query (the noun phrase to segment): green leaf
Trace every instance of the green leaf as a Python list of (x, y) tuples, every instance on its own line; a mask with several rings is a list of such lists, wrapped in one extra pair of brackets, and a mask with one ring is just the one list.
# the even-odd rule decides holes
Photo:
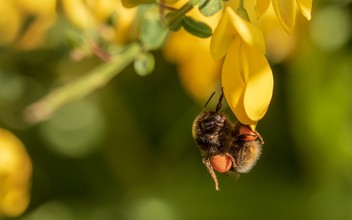
[(218, 12), (222, 9), (222, 5), (221, 0), (200, 0), (199, 7), (199, 11), (205, 16), (211, 16), (217, 13)]
[(143, 47), (147, 50), (158, 49), (163, 43), (166, 37), (168, 30), (166, 26), (164, 25), (160, 19), (159, 11), (157, 7), (149, 6), (149, 5), (144, 7), (140, 6), (139, 8), (138, 19), (140, 24), (139, 29), (140, 37), (139, 35), (140, 40), (142, 43)]
[[(181, 16), (180, 18), (175, 20), (171, 23), (169, 25), (169, 29), (172, 31), (176, 32), (180, 30), (182, 26), (182, 21), (184, 17), (185, 16)], [(176, 12), (171, 12), (167, 14), (165, 18), (167, 20), (175, 16)]]
[(156, 20), (150, 19), (146, 19), (141, 23), (140, 32), (140, 39), (143, 45), (147, 50), (156, 49), (160, 47), (163, 43), (166, 37), (167, 31), (165, 27), (161, 22)]
[(136, 7), (136, 6), (145, 4), (152, 3), (155, 1), (153, 0), (121, 0), (123, 6), (127, 8), (131, 8)]
[(195, 36), (202, 38), (207, 38), (211, 36), (212, 34), (212, 29), (206, 24), (202, 22), (196, 20), (191, 17), (187, 16), (185, 16), (185, 17), (182, 21), (182, 25), (186, 31), (190, 33)]
[(137, 57), (134, 62), (134, 68), (137, 74), (141, 76), (145, 76), (147, 75), (153, 71), (155, 66), (155, 60), (153, 54), (144, 52), (145, 53), (140, 53)]

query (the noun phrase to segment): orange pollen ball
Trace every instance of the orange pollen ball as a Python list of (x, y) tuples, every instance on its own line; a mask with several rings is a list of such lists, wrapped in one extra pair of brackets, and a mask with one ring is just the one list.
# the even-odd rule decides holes
[(212, 159), (212, 165), (214, 169), (215, 170), (221, 173), (227, 172), (232, 166), (232, 162), (229, 156), (225, 155), (215, 155)]

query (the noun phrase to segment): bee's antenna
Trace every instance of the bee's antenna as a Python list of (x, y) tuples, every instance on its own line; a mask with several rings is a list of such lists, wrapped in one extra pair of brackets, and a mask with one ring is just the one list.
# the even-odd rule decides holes
[(217, 112), (221, 109), (222, 105), (222, 100), (224, 96), (223, 87), (221, 89), (221, 93), (218, 103), (216, 107), (216, 112)]
[(205, 105), (204, 106), (205, 109), (207, 105), (215, 94), (217, 92), (213, 92), (209, 99), (207, 101)]

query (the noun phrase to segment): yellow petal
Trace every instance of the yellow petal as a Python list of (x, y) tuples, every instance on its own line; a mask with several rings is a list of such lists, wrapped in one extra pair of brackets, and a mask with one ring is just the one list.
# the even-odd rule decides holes
[(289, 33), (292, 33), (293, 28), (294, 28), (296, 16), (296, 6), (294, 0), (272, 0), (272, 5), (274, 9), (276, 15), (278, 19), (282, 25), (285, 31)]
[(233, 109), (231, 108), (235, 115), (238, 120), (239, 121), (243, 124), (248, 125), (256, 125), (257, 123), (257, 121), (254, 121), (249, 118), (245, 110), (244, 104), (243, 99), (244, 101), (244, 94), (241, 94), (240, 100), (237, 105), (235, 109)]
[(9, 189), (5, 193), (1, 195), (2, 203), (3, 203), (0, 212), (0, 214), (10, 217), (16, 217), (23, 213), (25, 211), (29, 204), (30, 197), (28, 194), (29, 189), (26, 189), (17, 188), (13, 189)]
[(229, 50), (224, 61), (222, 73), (222, 84), (224, 88), (224, 93), (227, 101), (231, 109), (234, 113), (237, 118), (241, 123), (249, 125), (252, 124), (257, 123), (248, 118), (244, 109), (243, 100), (245, 87), (245, 83), (243, 78), (244, 72), (243, 65), (240, 60), (243, 60), (241, 49), (241, 45), (242, 43), (240, 38), (235, 38), (231, 43)]
[(225, 12), (214, 31), (211, 39), (210, 46), (210, 50), (212, 57), (216, 60), (218, 60), (225, 56), (232, 41), (235, 34), (233, 28), (231, 25), (227, 11), (225, 11)]
[(19, 139), (9, 131), (0, 128), (0, 216), (16, 217), (23, 213), (29, 204), (30, 192), (30, 186), (32, 171), (32, 164), (28, 154), (25, 148)]
[(227, 7), (223, 16), (214, 32), (211, 40), (211, 44), (210, 48), (213, 58), (217, 60), (222, 58), (226, 54), (231, 43), (234, 37), (238, 35), (248, 44), (261, 50), (264, 55), (265, 51), (265, 40), (262, 32), (259, 28), (245, 20), (238, 15), (229, 7)]
[(1, 16), (0, 23), (0, 46), (6, 44), (10, 43), (15, 40), (17, 35), (20, 31), (22, 24), (22, 17), (21, 12), (17, 10), (15, 6), (9, 1), (0, 0), (0, 12)]
[(31, 24), (22, 35), (18, 41), (15, 48), (20, 49), (29, 50), (37, 48), (42, 45), (45, 41), (47, 32), (52, 26), (56, 20), (56, 18), (54, 14), (53, 16), (47, 17), (46, 16), (42, 17), (36, 17)]
[(56, 4), (57, 4), (56, 0), (16, 0), (15, 3), (21, 10), (21, 11), (34, 15), (43, 15), (48, 16), (56, 14)]
[(238, 15), (230, 8), (226, 8), (226, 12), (224, 13), (227, 13), (230, 19), (232, 25), (234, 29), (233, 33), (240, 35), (240, 36), (244, 42), (253, 47), (258, 48), (264, 55), (265, 51), (265, 41), (264, 36), (262, 32), (259, 28), (247, 21), (242, 18)]
[(79, 28), (83, 29), (84, 30), (92, 28), (94, 24), (94, 20), (91, 13), (85, 4), (82, 0), (73, 0), (75, 1), (69, 0), (63, 0), (62, 2), (62, 6), (69, 20), (75, 25)]
[(98, 21), (103, 23), (104, 22), (118, 10), (118, 4), (122, 4), (120, 2), (112, 0), (98, 0), (94, 1), (91, 1), (87, 2), (89, 8), (91, 8), (93, 14), (95, 19), (99, 20)]
[(203, 52), (203, 54), (198, 54), (192, 57), (190, 60), (179, 65), (178, 72), (179, 70), (179, 77), (182, 85), (188, 93), (199, 100), (203, 100), (206, 101), (210, 94), (215, 90), (219, 83), (220, 71), (221, 67), (220, 62), (216, 62), (210, 55), (209, 53)]
[(252, 131), (255, 131), (256, 129), (257, 123), (252, 123), (254, 124), (249, 124), (250, 127)]
[(241, 42), (239, 38), (234, 39), (229, 47), (229, 51), (225, 59), (223, 64), (222, 75), (222, 84), (224, 88), (224, 92), (228, 103), (232, 110), (234, 110), (238, 104), (239, 100), (241, 96), (244, 92), (245, 86), (242, 75), (242, 71), (243, 71), (239, 62), (240, 57), (240, 53), (239, 51)]
[(311, 18), (312, 1), (313, 0), (297, 0), (298, 7), (299, 7), (301, 12), (307, 19), (308, 20), (312, 19)]
[(271, 69), (269, 64), (264, 55), (259, 51), (255, 48), (248, 46), (250, 45), (243, 44), (243, 47), (248, 60), (248, 65), (249, 69), (248, 73), (248, 77), (244, 94), (244, 108), (247, 116), (250, 120), (255, 121), (259, 121), (265, 114), (267, 110), (271, 100), (273, 91), (273, 77)]
[(256, 2), (255, 11), (257, 19), (259, 19), (267, 10), (270, 4), (270, 1), (272, 0), (257, 0)]
[(164, 3), (168, 5), (170, 4), (174, 4), (178, 2), (180, 0), (164, 0)]
[(135, 19), (136, 14), (137, 12), (137, 8), (125, 8), (120, 1), (117, 1), (117, 5), (116, 10), (117, 20), (115, 25), (115, 29), (116, 33), (115, 37), (116, 42), (120, 44), (124, 44), (132, 38), (133, 38), (134, 34), (131, 27)]

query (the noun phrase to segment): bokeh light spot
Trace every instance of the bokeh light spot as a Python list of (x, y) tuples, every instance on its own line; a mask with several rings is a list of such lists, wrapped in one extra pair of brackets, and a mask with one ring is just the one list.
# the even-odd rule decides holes
[(94, 151), (97, 146), (97, 144), (102, 137), (105, 129), (105, 121), (101, 111), (96, 104), (92, 101), (86, 99), (79, 102), (74, 103), (66, 107), (56, 114), (53, 118), (46, 122), (40, 127), (41, 133), (47, 144), (50, 149), (60, 154), (71, 157), (77, 157), (86, 155)]
[(8, 74), (0, 70), (0, 103), (5, 101), (6, 102), (13, 102), (20, 98), (23, 95), (24, 91), (24, 78), (18, 75), (8, 73)]
[(176, 218), (175, 217), (170, 207), (164, 202), (159, 199), (155, 198), (144, 198), (138, 200), (134, 203), (129, 211), (128, 220), (173, 220)]
[(73, 215), (71, 210), (63, 203), (55, 201), (52, 201), (45, 203), (32, 212), (25, 220), (71, 220), (75, 219)]
[(332, 51), (340, 48), (344, 46), (351, 37), (351, 23), (350, 23), (352, 19), (348, 11), (343, 8), (339, 6), (328, 6), (316, 12), (312, 20), (310, 28), (311, 37), (315, 44), (319, 46), (320, 48), (328, 51)]

